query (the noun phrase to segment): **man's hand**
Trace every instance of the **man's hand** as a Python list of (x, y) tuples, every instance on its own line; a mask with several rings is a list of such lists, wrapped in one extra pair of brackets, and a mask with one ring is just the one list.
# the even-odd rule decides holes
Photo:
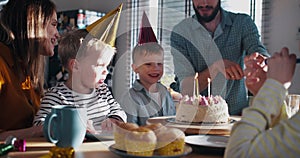
[(212, 65), (217, 68), (219, 72), (220, 72), (224, 75), (226, 79), (235, 80), (239, 80), (243, 78), (244, 76), (243, 70), (242, 69), (240, 65), (236, 63), (226, 59), (221, 59), (223, 60), (219, 60)]

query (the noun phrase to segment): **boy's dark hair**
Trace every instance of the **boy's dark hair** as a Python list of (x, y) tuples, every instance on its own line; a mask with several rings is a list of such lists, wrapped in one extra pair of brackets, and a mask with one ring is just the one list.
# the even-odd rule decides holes
[(81, 45), (83, 40), (88, 34), (88, 32), (84, 29), (78, 29), (80, 30), (76, 30), (69, 32), (62, 36), (58, 46), (58, 52), (61, 62), (64, 67), (67, 67), (67, 65), (70, 59), (75, 59), (78, 51)]

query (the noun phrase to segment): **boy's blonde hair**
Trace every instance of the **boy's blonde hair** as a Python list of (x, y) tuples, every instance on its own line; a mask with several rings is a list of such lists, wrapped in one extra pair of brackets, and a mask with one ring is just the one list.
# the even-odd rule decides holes
[(161, 46), (161, 45), (155, 42), (150, 42), (152, 43), (145, 43), (140, 45), (136, 45), (133, 50), (132, 53), (132, 57), (133, 63), (137, 63), (135, 62), (138, 61), (141, 56), (143, 56), (155, 54), (160, 54), (164, 55), (164, 50)]
[(97, 51), (108, 53), (115, 53), (115, 48), (114, 48), (98, 39), (94, 38), (84, 29), (82, 29), (78, 30), (72, 31), (64, 35), (61, 39), (58, 46), (58, 53), (63, 66), (67, 69), (69, 61), (71, 59), (79, 59), (86, 56), (90, 49), (94, 49)]

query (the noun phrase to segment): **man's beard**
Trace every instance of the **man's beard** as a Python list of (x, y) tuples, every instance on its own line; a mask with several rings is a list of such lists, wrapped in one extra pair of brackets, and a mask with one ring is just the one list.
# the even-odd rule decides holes
[[(216, 7), (213, 11), (211, 15), (207, 16), (201, 16), (198, 11), (196, 7), (193, 5), (194, 11), (195, 11), (195, 15), (197, 16), (199, 22), (203, 22), (207, 23), (212, 21), (216, 16), (220, 10), (221, 8), (220, 0), (219, 1)], [(204, 6), (207, 8), (214, 8), (211, 6)]]

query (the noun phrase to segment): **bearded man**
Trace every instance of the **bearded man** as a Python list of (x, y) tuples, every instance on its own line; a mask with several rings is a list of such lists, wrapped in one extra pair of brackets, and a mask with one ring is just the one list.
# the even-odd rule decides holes
[[(227, 101), (230, 115), (240, 115), (243, 109), (249, 105), (248, 98), (248, 90), (245, 85), (243, 68), (244, 64), (244, 57), (253, 53), (257, 52), (264, 56), (269, 56), (268, 52), (261, 42), (259, 33), (257, 27), (249, 15), (238, 13), (234, 13), (224, 10), (221, 6), (221, 0), (193, 0), (194, 15), (183, 20), (173, 28), (171, 35), (171, 52), (173, 56), (173, 60), (175, 69), (175, 74), (179, 80), (180, 86), (180, 91), (183, 95), (187, 95), (191, 96), (197, 94), (196, 89), (199, 89), (201, 95), (220, 95)], [(194, 77), (198, 72), (197, 78)], [(199, 85), (198, 88), (193, 85)], [(199, 84), (192, 84), (197, 82)]]

